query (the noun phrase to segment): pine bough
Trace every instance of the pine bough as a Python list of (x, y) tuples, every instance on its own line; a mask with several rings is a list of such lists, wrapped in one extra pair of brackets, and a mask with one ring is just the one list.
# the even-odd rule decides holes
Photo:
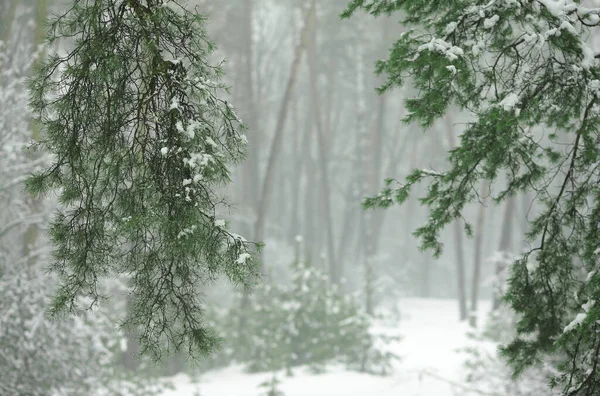
[(41, 64), (30, 85), (31, 105), (44, 133), (40, 147), (53, 155), (54, 161), (50, 167), (31, 176), (25, 185), (34, 196), (58, 190), (61, 207), (51, 225), (50, 236), (55, 248), (52, 270), (60, 276), (60, 286), (51, 306), (51, 313), (76, 311), (86, 307), (78, 303), (83, 295), (94, 305), (102, 298), (98, 286), (101, 279), (124, 275), (130, 278), (130, 310), (123, 325), (139, 330), (142, 349), (158, 359), (165, 350), (186, 350), (193, 355), (211, 352), (219, 338), (202, 320), (201, 288), (223, 274), (236, 284), (250, 286), (258, 274), (257, 261), (251, 253), (255, 246), (228, 230), (225, 222), (217, 217), (218, 209), (226, 204), (219, 189), (229, 181), (228, 166), (242, 160), (246, 143), (240, 122), (229, 104), (217, 96), (226, 88), (220, 81), (221, 68), (210, 64), (210, 56), (214, 49), (204, 30), (205, 18), (170, 0), (75, 0), (68, 11), (54, 19), (49, 26), (49, 45), (60, 40), (70, 48), (66, 54), (55, 53)]
[(375, 16), (397, 12), (403, 15), (403, 23), (408, 29), (391, 48), (389, 59), (377, 63), (376, 71), (388, 75), (381, 92), (411, 83), (416, 94), (405, 102), (408, 111), (407, 122), (417, 122), (424, 128), (430, 127), (447, 112), (450, 106), (457, 106), (473, 117), (461, 133), (459, 146), (449, 152), (449, 169), (440, 173), (417, 170), (409, 175), (404, 184), (389, 180), (380, 195), (366, 200), (365, 207), (384, 207), (404, 202), (415, 182), (427, 181), (430, 187), (420, 201), (429, 207), (431, 215), (427, 223), (414, 232), (424, 247), (441, 254), (440, 231), (451, 222), (461, 217), (465, 206), (477, 199), (477, 186), (481, 180), (496, 181), (492, 196), (498, 203), (522, 191), (534, 191), (536, 211), (527, 236), (532, 248), (512, 264), (505, 299), (519, 315), (516, 338), (501, 350), (517, 374), (529, 366), (552, 355), (561, 357), (560, 371), (550, 383), (566, 395), (597, 395), (600, 391), (600, 305), (595, 303), (600, 297), (600, 276), (596, 273), (600, 250), (600, 175), (599, 114), (600, 70), (596, 54), (589, 44), (600, 20), (600, 9), (584, 7), (578, 0), (352, 0), (343, 16), (348, 17), (360, 8)]

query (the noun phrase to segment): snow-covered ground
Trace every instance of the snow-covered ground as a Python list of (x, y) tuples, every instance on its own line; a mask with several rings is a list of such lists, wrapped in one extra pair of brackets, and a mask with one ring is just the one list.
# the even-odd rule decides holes
[[(281, 373), (277, 376), (281, 381), (279, 388), (287, 396), (449, 396), (477, 394), (464, 382), (464, 374), (463, 363), (466, 355), (457, 350), (471, 343), (467, 336), (468, 328), (466, 324), (458, 322), (458, 308), (455, 300), (418, 299), (405, 299), (400, 302), (401, 319), (397, 324), (398, 333), (404, 338), (398, 343), (389, 347), (402, 358), (396, 365), (394, 372), (386, 377), (381, 377), (353, 372), (333, 367), (323, 374), (312, 374), (304, 370), (296, 370), (291, 378)], [(247, 374), (239, 367), (231, 367), (217, 371), (212, 371), (203, 375), (197, 383), (192, 383), (187, 376), (182, 375), (172, 378), (177, 390), (166, 391), (162, 396), (257, 396), (265, 394), (265, 388), (258, 388), (261, 383), (272, 378), (272, 373), (256, 374)], [(480, 318), (484, 317), (489, 307), (489, 303), (481, 303)]]

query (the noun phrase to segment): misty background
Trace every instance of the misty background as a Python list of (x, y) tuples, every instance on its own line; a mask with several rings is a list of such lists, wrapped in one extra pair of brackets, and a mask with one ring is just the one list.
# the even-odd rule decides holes
[[(444, 253), (439, 259), (419, 250), (419, 242), (411, 233), (429, 217), (428, 209), (419, 202), (425, 187), (416, 185), (407, 203), (384, 210), (362, 210), (362, 198), (379, 194), (387, 177), (401, 181), (413, 168), (443, 172), (448, 153), (455, 145), (468, 116), (455, 110), (427, 130), (401, 122), (406, 113), (402, 102), (415, 94), (408, 86), (380, 95), (375, 90), (384, 81), (374, 73), (376, 61), (386, 58), (390, 48), (403, 31), (397, 15), (375, 18), (359, 13), (347, 21), (339, 18), (348, 0), (189, 0), (187, 7), (208, 15), (207, 30), (218, 48), (213, 62), (225, 61), (225, 81), (230, 88), (228, 99), (247, 128), (248, 159), (232, 171), (233, 182), (226, 188), (231, 210), (222, 214), (235, 232), (252, 241), (263, 241), (263, 283), (289, 286), (294, 280), (293, 262), (309, 263), (347, 295), (352, 295), (365, 314), (380, 315), (372, 322), (393, 328), (401, 337), (397, 345), (414, 343), (415, 353), (429, 353), (425, 360), (434, 361), (437, 352), (426, 349), (427, 339), (420, 346), (402, 331), (411, 328), (415, 334), (425, 330), (409, 320), (423, 314), (425, 325), (437, 331), (426, 335), (443, 339), (445, 331), (460, 338), (469, 332), (476, 335), (491, 311), (498, 308), (507, 262), (524, 247), (524, 234), (536, 208), (531, 206), (531, 195), (513, 196), (500, 206), (489, 199), (491, 187), (484, 182), (478, 187), (480, 204), (465, 209), (465, 218), (443, 231)], [(49, 258), (49, 245), (43, 229), (56, 204), (50, 198), (34, 216), (19, 215), (23, 210), (39, 204), (26, 197), (19, 184), (37, 161), (21, 151), (23, 146), (36, 137), (26, 115), (26, 80), (31, 74), (32, 63), (40, 54), (46, 16), (65, 10), (66, 0), (0, 0), (0, 144), (0, 235), (2, 275), (7, 279), (20, 273), (32, 257), (39, 262), (33, 278), (44, 284), (44, 264)], [(135, 332), (122, 332), (111, 346), (110, 365), (134, 373), (143, 368), (142, 379), (199, 374), (199, 391), (202, 395), (204, 373), (240, 362), (190, 363), (183, 354), (170, 357), (158, 364), (141, 361)], [(225, 312), (245, 299), (253, 300), (254, 294), (244, 297), (239, 289), (218, 281), (203, 291), (207, 309)], [(422, 387), (418, 394), (466, 394), (473, 389), (464, 378), (448, 378), (442, 369), (441, 380), (420, 376), (420, 383), (433, 382), (444, 385), (435, 392)], [(108, 316), (127, 309), (125, 288), (117, 279), (107, 286), (115, 302), (101, 308)], [(214, 376), (226, 382), (249, 380), (244, 374), (219, 371)], [(35, 299), (36, 317), (43, 321), (43, 300)], [(62, 41), (50, 50), (65, 51), (70, 44)], [(472, 238), (465, 235), (465, 222), (472, 225)], [(214, 394), (246, 395), (240, 390)], [(28, 299), (19, 297), (15, 306), (24, 305)], [(410, 358), (401, 371), (410, 372)], [(335, 377), (332, 382), (343, 383), (345, 377)], [(458, 373), (472, 372), (458, 366)], [(251, 385), (270, 376), (270, 371)], [(172, 394), (189, 394), (175, 389)], [(31, 329), (29, 321), (21, 329)], [(6, 321), (11, 317), (0, 310)], [(95, 360), (93, 352), (86, 359)], [(350, 378), (363, 378), (357, 373)]]

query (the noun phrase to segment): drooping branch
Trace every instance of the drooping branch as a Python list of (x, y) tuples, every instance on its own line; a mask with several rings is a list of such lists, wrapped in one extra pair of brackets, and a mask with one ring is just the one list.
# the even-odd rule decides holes
[(216, 344), (217, 338), (204, 322), (200, 291), (206, 283), (224, 275), (236, 284), (250, 287), (257, 275), (257, 261), (251, 253), (252, 244), (227, 229), (226, 222), (217, 216), (229, 206), (217, 190), (229, 181), (229, 166), (243, 160), (245, 141), (239, 121), (232, 107), (218, 96), (226, 87), (220, 82), (221, 68), (209, 63), (208, 57), (214, 48), (203, 27), (205, 17), (191, 13), (171, 0), (140, 2), (136, 0), (82, 0), (52, 22), (50, 41), (62, 37), (76, 37), (75, 46), (65, 57), (54, 55), (46, 60), (31, 84), (32, 107), (44, 129), (42, 147), (56, 158), (47, 169), (32, 175), (26, 183), (29, 191), (37, 195), (60, 188), (61, 209), (51, 225), (50, 233), (55, 249), (52, 269), (62, 278), (59, 290), (53, 301), (51, 312), (78, 311), (81, 297), (89, 297), (92, 305), (102, 298), (99, 281), (106, 276), (125, 275), (130, 279), (131, 307), (123, 326), (139, 330), (142, 352), (149, 351), (158, 359), (168, 349), (186, 350), (192, 355), (209, 352)]

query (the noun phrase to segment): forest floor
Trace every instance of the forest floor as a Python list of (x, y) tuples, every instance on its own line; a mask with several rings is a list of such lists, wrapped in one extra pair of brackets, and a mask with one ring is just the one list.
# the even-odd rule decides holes
[[(473, 343), (468, 337), (469, 329), (467, 324), (458, 322), (458, 308), (455, 300), (423, 299), (401, 299), (399, 306), (401, 317), (395, 325), (388, 323), (381, 325), (381, 330), (396, 332), (403, 340), (389, 346), (390, 350), (400, 356), (401, 360), (395, 363), (393, 373), (384, 377), (359, 373), (331, 366), (324, 374), (311, 374), (308, 370), (296, 369), (293, 376), (288, 377), (282, 372), (276, 377), (281, 381), (279, 388), (286, 396), (449, 396), (481, 394), (464, 381), (464, 362), (467, 356), (459, 350)], [(177, 389), (165, 392), (162, 396), (258, 396), (266, 394), (265, 389), (258, 386), (273, 377), (273, 373), (251, 374), (245, 373), (241, 367), (230, 367), (225, 369), (208, 372), (201, 376), (198, 382), (192, 382), (188, 376), (181, 375), (171, 378)], [(479, 318), (484, 318), (490, 307), (489, 302), (481, 302)]]

